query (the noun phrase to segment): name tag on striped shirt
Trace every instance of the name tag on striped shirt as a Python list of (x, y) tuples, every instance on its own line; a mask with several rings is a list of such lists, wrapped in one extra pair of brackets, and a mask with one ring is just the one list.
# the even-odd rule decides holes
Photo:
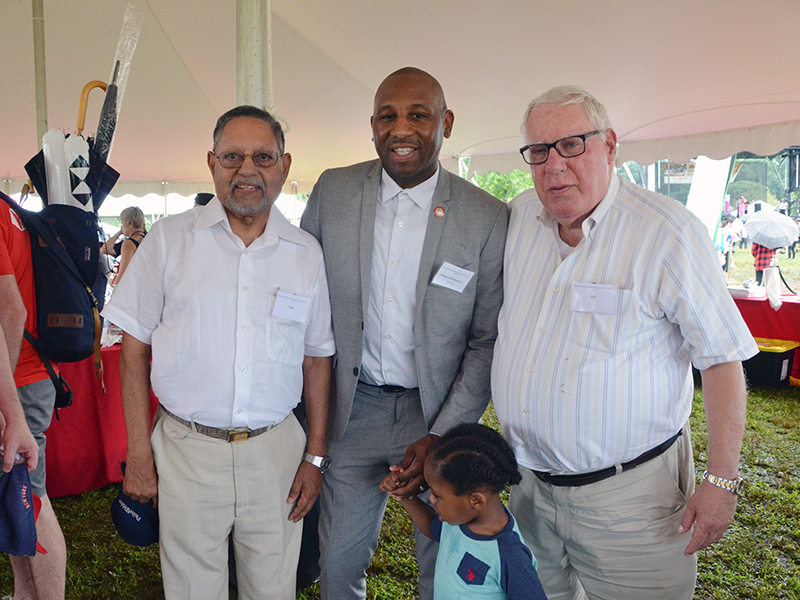
[(573, 293), (571, 310), (579, 312), (585, 312), (603, 314), (615, 314), (617, 306), (618, 288), (612, 285), (606, 284), (582, 283), (577, 282), (573, 284)]

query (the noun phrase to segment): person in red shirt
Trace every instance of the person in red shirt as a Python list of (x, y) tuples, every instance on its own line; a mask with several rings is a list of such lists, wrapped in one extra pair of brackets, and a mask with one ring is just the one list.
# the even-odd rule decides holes
[(769, 268), (771, 264), (771, 261), (775, 254), (775, 249), (767, 248), (756, 243), (753, 243), (751, 249), (751, 254), (754, 256), (755, 260), (754, 266), (756, 275), (756, 281), (758, 285), (762, 285), (763, 273), (764, 269)]
[[(0, 409), (5, 419), (3, 438), (6, 451), (3, 461), (3, 470), (9, 470), (17, 452), (27, 463), (30, 470), (31, 489), (43, 502), (36, 525), (38, 542), (47, 550), (47, 554), (38, 553), (33, 557), (9, 556), (15, 580), (14, 597), (41, 600), (63, 600), (65, 592), (66, 549), (63, 534), (46, 492), (44, 447), (46, 442), (44, 432), (49, 426), (55, 403), (55, 389), (41, 360), (31, 345), (23, 339), (23, 330), (27, 329), (36, 338), (36, 307), (29, 235), (18, 216), (7, 204), (1, 202), (0, 211), (0, 307), (0, 332), (2, 336), (0, 343)], [(24, 421), (20, 421), (20, 411), (24, 411)], [(12, 380), (17, 390), (12, 391)]]

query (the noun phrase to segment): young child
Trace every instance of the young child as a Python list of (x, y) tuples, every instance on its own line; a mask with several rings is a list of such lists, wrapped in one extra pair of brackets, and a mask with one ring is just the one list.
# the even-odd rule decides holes
[[(521, 600), (538, 600), (546, 598), (537, 574), (535, 558), (524, 544), (514, 519), (498, 496), (507, 483), (517, 484), (521, 479), (516, 460), (510, 447), (500, 434), (485, 426), (477, 424), (466, 424), (453, 428), (436, 441), (424, 464), (424, 477), (431, 490), (430, 500), (436, 511), (416, 497), (395, 497), (406, 510), (419, 530), (439, 543), (434, 582), (434, 600), (463, 600), (471, 598)], [(393, 493), (400, 485), (398, 467), (390, 467), (391, 471), (380, 484), (383, 491)]]

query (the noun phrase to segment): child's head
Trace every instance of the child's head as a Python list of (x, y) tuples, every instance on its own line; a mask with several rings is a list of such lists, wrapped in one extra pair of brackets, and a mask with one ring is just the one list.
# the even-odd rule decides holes
[[(475, 502), (469, 498), (478, 493), (485, 499), (489, 496), (497, 496), (507, 484), (517, 484), (521, 479), (516, 459), (510, 447), (500, 434), (488, 427), (478, 424), (465, 424), (453, 428), (436, 441), (425, 463), (425, 478), (432, 491), (431, 499), (442, 520), (455, 524), (468, 522), (468, 507)], [(453, 508), (457, 514), (444, 514)]]

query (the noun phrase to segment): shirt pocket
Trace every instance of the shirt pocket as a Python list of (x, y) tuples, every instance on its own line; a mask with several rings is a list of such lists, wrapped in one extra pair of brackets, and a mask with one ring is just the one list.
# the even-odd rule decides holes
[(619, 289), (617, 296), (615, 312), (610, 314), (574, 311), (570, 311), (569, 339), (576, 349), (582, 352), (582, 363), (589, 363), (604, 360), (614, 355), (619, 349), (627, 331), (631, 329), (636, 319), (634, 291)]
[(272, 361), (295, 367), (302, 364), (304, 357), (306, 324), (279, 317), (272, 316), (276, 296), (272, 296), (269, 303), (267, 316), (264, 330), (266, 351), (268, 358)]
[(457, 575), (468, 585), (483, 586), (485, 581), (489, 569), (489, 565), (483, 562), (466, 551), (457, 570)]

